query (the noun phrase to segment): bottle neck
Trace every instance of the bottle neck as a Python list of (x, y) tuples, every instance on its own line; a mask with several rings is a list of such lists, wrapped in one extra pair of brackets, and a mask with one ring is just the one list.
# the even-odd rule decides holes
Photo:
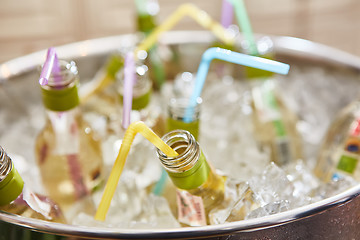
[(48, 110), (60, 112), (67, 111), (76, 107), (79, 105), (78, 87), (77, 87), (79, 80), (77, 68), (74, 61), (68, 62), (59, 60), (59, 64), (60, 68), (59, 72), (53, 72), (50, 77), (47, 85), (41, 87), (42, 92), (43, 102), (45, 106)]
[(8, 157), (6, 153), (2, 147), (0, 147), (0, 182), (2, 182), (8, 175), (11, 172), (12, 168), (12, 162), (10, 158)]
[(148, 34), (156, 27), (155, 19), (154, 19), (157, 14), (159, 11), (159, 5), (157, 1), (155, 0), (135, 0), (136, 7), (137, 11), (137, 27), (138, 31)]
[[(173, 98), (169, 100), (168, 109), (168, 113), (169, 117), (175, 120), (180, 121), (184, 121), (185, 119), (189, 119), (191, 123), (192, 122), (199, 121), (200, 117), (200, 110), (202, 101), (199, 97), (195, 106), (190, 106), (190, 103), (189, 99), (185, 98)], [(193, 113), (189, 116), (187, 116), (188, 110), (190, 108), (192, 109), (191, 113)]]
[(14, 167), (11, 159), (6, 153), (2, 147), (0, 145), (0, 206), (2, 206), (10, 203), (14, 200), (21, 194), (24, 184), (23, 180), (22, 179), (17, 171)]
[[(152, 83), (148, 75), (148, 68), (145, 64), (138, 63), (136, 66), (136, 80), (133, 86), (133, 94), (132, 109), (135, 110), (140, 110), (146, 108), (149, 104), (151, 99), (152, 91)], [(118, 90), (120, 97), (121, 102), (122, 102), (125, 89), (124, 88), (124, 69), (117, 74), (117, 78), (118, 84), (119, 85)]]
[(163, 136), (162, 140), (180, 154), (175, 157), (170, 157), (166, 155), (158, 149), (157, 153), (161, 163), (168, 173), (174, 184), (179, 188), (187, 190), (194, 189), (200, 186), (205, 183), (211, 171), (206, 159), (194, 137), (187, 131), (183, 130), (175, 130), (170, 132)]
[[(190, 106), (190, 102), (188, 98), (173, 98), (169, 100), (168, 108), (167, 131), (170, 131), (178, 129), (183, 129), (189, 131), (197, 140), (199, 135), (200, 111), (202, 101), (199, 97), (195, 106)], [(189, 111), (189, 107), (190, 109), (192, 111)]]
[[(273, 43), (269, 36), (265, 36), (261, 38), (256, 40), (256, 48), (257, 54), (256, 56), (264, 58), (273, 60), (275, 58)], [(267, 71), (254, 68), (246, 67), (246, 77), (251, 80), (258, 79), (270, 78), (275, 74), (272, 72)], [(242, 44), (241, 45), (242, 49), (245, 54), (252, 54), (250, 51), (250, 43), (245, 40), (240, 43)]]

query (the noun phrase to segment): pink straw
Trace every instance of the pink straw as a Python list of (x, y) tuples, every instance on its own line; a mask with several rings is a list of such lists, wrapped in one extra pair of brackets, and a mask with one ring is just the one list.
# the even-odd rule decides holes
[(221, 23), (224, 28), (227, 28), (232, 24), (233, 20), (233, 13), (234, 13), (233, 9), (233, 5), (227, 0), (223, 0), (222, 8)]
[(123, 102), (123, 116), (122, 127), (126, 130), (130, 123), (130, 115), (132, 107), (133, 89), (136, 79), (135, 69), (135, 65), (134, 56), (132, 52), (128, 52), (125, 58), (124, 69), (124, 81)]
[(47, 85), (49, 79), (52, 72), (54, 72), (57, 76), (60, 71), (60, 68), (56, 52), (54, 48), (52, 47), (50, 48), (49, 48), (47, 52), (47, 56), (44, 64), (43, 67), (42, 71), (40, 75), (39, 81), (40, 85)]

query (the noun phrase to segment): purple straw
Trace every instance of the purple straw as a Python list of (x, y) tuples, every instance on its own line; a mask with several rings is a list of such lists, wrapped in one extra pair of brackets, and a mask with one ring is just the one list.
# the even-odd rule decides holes
[(49, 48), (47, 52), (47, 56), (40, 75), (39, 81), (40, 85), (47, 85), (49, 79), (52, 72), (54, 72), (57, 76), (60, 71), (60, 68), (56, 52), (54, 48), (52, 47), (50, 48)]
[(227, 0), (223, 0), (222, 8), (221, 23), (224, 28), (227, 28), (232, 24), (233, 20), (233, 13), (234, 13), (233, 9), (233, 5)]
[(124, 69), (124, 81), (123, 102), (123, 116), (122, 127), (126, 130), (130, 123), (130, 115), (132, 107), (133, 89), (136, 79), (135, 69), (135, 65), (134, 56), (132, 52), (128, 52), (125, 58)]

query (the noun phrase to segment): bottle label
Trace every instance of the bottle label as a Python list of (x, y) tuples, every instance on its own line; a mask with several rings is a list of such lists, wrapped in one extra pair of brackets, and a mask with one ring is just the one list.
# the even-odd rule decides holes
[(26, 185), (25, 184), (23, 189), (22, 196), (22, 200), (24, 200), (30, 208), (44, 216), (47, 219), (51, 220), (50, 211), (51, 213), (51, 208), (50, 203), (40, 200), (36, 194), (35, 194), (26, 187)]
[(348, 174), (354, 174), (356, 168), (358, 163), (358, 160), (360, 152), (360, 140), (356, 137), (352, 137), (354, 136), (354, 132), (352, 130), (351, 135), (353, 136), (351, 136), (346, 140), (344, 148), (342, 150), (339, 155), (340, 155), (338, 163), (336, 167), (337, 170), (339, 170)]
[(189, 192), (181, 190), (177, 190), (177, 196), (178, 214), (178, 218), (179, 222), (186, 224), (190, 226), (205, 226), (206, 224), (206, 218), (204, 206), (202, 198), (198, 196), (191, 195)]
[(262, 85), (253, 89), (253, 98), (255, 106), (260, 122), (264, 123), (281, 119), (281, 113), (280, 113), (278, 104), (273, 89), (273, 85), (272, 83), (267, 81)]

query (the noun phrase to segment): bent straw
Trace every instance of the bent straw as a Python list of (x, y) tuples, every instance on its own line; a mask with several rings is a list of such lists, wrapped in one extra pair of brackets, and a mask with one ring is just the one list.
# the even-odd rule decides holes
[(52, 72), (56, 73), (57, 75), (60, 71), (60, 69), (59, 65), (58, 60), (55, 49), (52, 47), (50, 47), (47, 52), (47, 56), (42, 69), (39, 80), (40, 85), (47, 85), (49, 79)]
[(132, 52), (128, 52), (125, 59), (124, 70), (124, 81), (123, 102), (123, 118), (122, 125), (125, 130), (129, 125), (130, 123), (130, 116), (132, 107), (133, 91), (133, 87), (136, 81), (135, 66), (134, 56)]
[(223, 0), (222, 7), (221, 24), (224, 28), (228, 28), (232, 23), (233, 19), (233, 7), (229, 0)]
[(246, 40), (248, 41), (250, 54), (253, 55), (258, 55), (258, 52), (256, 42), (253, 33), (252, 29), (248, 16), (245, 5), (243, 1), (244, 0), (229, 0), (233, 5), (235, 9), (235, 13), (238, 24), (240, 28), (243, 33)]
[(214, 48), (216, 47), (208, 49), (203, 53), (202, 58), (197, 71), (195, 84), (193, 92), (191, 96), (189, 105), (186, 110), (184, 121), (189, 123), (192, 119), (188, 116), (192, 116), (193, 112), (193, 108), (190, 106), (195, 106), (197, 98), (201, 96), (202, 89), (206, 79), (210, 64), (213, 59), (218, 59), (229, 62), (241, 65), (260, 69), (276, 73), (285, 75), (288, 73), (290, 66), (287, 64), (263, 58), (243, 54), (220, 48)]
[(137, 133), (141, 133), (144, 137), (159, 149), (168, 156), (174, 157), (179, 154), (169, 146), (148, 127), (142, 122), (138, 121), (130, 124), (125, 133), (118, 155), (114, 164), (108, 180), (100, 203), (95, 216), (95, 220), (104, 221), (114, 194), (121, 174), (128, 154), (130, 150), (131, 145)]
[(188, 16), (192, 18), (197, 22), (203, 27), (210, 30), (221, 40), (225, 43), (231, 45), (234, 43), (234, 40), (228, 32), (217, 22), (212, 19), (206, 12), (201, 10), (192, 4), (184, 4), (179, 6), (176, 11), (171, 14), (164, 22), (151, 32), (147, 38), (143, 42), (139, 44), (135, 51), (136, 52), (143, 50), (147, 50), (151, 48), (155, 44), (159, 37), (162, 33), (169, 30), (175, 26), (183, 17)]

